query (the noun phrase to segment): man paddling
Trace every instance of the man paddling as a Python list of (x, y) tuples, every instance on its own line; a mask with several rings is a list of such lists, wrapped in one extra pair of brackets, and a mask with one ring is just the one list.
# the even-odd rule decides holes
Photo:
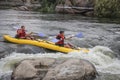
[[(64, 31), (60, 31), (58, 35), (57, 34), (56, 39), (60, 40), (58, 41), (54, 44), (61, 46), (69, 48), (72, 48), (72, 45), (68, 43), (66, 45), (64, 42), (65, 38), (66, 39), (64, 35)], [(70, 38), (71, 38), (71, 37), (70, 36)]]
[(28, 34), (26, 34), (25, 26), (21, 26), (21, 28), (17, 30), (17, 33), (15, 37), (17, 38), (26, 39), (35, 39), (31, 36), (32, 32)]

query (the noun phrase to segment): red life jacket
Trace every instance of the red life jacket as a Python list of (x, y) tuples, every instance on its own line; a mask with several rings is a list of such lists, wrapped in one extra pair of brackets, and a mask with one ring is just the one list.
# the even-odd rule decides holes
[(25, 38), (26, 37), (26, 33), (25, 30), (19, 29), (17, 31), (18, 35), (17, 33), (18, 38)]
[(61, 34), (57, 35), (56, 39), (60, 40), (57, 42), (55, 43), (59, 45), (60, 44), (64, 44), (64, 42), (65, 36)]

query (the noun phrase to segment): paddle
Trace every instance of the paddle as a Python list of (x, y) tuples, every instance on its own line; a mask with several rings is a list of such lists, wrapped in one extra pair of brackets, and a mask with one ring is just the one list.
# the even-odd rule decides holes
[(33, 32), (33, 34), (37, 34), (36, 35), (43, 38), (47, 38), (48, 36), (45, 34), (41, 32), (39, 33)]
[[(68, 38), (76, 37), (79, 38), (83, 38), (83, 36), (82, 32), (77, 33), (79, 34), (72, 35)], [(46, 34), (45, 34), (41, 32), (36, 34), (38, 34), (38, 36), (42, 37), (46, 37)], [(56, 42), (57, 40), (56, 39), (52, 40)]]
[[(30, 33), (35, 34), (40, 37), (47, 37), (47, 35), (45, 35), (45, 34), (41, 32), (40, 33), (34, 32), (32, 32)], [(16, 30), (20, 29), (20, 27), (13, 26), (15, 27), (12, 27)], [(26, 29), (26, 31), (27, 31), (27, 30)]]
[(55, 43), (59, 41), (59, 40), (55, 38), (56, 39), (54, 39), (50, 41)]
[(20, 29), (20, 27), (16, 26), (14, 26), (13, 29), (18, 30), (16, 29)]
[[(65, 39), (69, 39), (73, 37), (82, 38), (83, 38), (83, 36), (82, 32), (77, 33), (79, 34), (72, 35), (69, 37)], [(56, 39), (53, 39), (50, 41), (55, 43), (59, 41), (59, 40), (55, 38)]]
[[(76, 37), (79, 38), (83, 38), (83, 36), (82, 32), (77, 33), (79, 34), (72, 35), (68, 38)], [(40, 33), (32, 32), (33, 34), (37, 34), (37, 36), (42, 37), (47, 37), (47, 35), (41, 32)], [(54, 42), (57, 42), (59, 40), (56, 39), (54, 39), (50, 41)], [(18, 29), (21, 27), (18, 27), (14, 26), (16, 27), (12, 27), (17, 30)]]
[(80, 33), (70, 36), (72, 37), (83, 38), (83, 36), (82, 32), (78, 32)]

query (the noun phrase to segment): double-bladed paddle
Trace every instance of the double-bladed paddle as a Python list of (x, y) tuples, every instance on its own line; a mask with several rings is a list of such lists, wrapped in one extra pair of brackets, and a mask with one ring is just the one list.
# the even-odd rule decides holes
[[(83, 36), (82, 32), (77, 33), (79, 34), (72, 35), (66, 39), (68, 39), (73, 37), (82, 38), (83, 38)], [(33, 34), (37, 34), (37, 36), (43, 37), (47, 37), (47, 35), (41, 32), (40, 33), (32, 32)], [(56, 39), (54, 39), (50, 41), (54, 42), (58, 42), (60, 40)], [(20, 28), (18, 27), (12, 27), (17, 30), (18, 29)]]
[[(41, 32), (40, 33), (34, 32), (30, 32), (33, 34), (35, 34), (40, 37), (47, 37), (47, 35), (45, 35), (45, 34)], [(16, 27), (12, 27), (16, 30), (20, 29), (20, 27), (18, 27), (14, 26)], [(27, 31), (27, 30), (26, 29), (26, 31)]]
[[(65, 39), (69, 39), (73, 37), (82, 38), (83, 38), (83, 36), (82, 32), (77, 33), (79, 34), (72, 35), (69, 37)], [(55, 38), (56, 39), (50, 40), (55, 43), (59, 41), (59, 40)]]

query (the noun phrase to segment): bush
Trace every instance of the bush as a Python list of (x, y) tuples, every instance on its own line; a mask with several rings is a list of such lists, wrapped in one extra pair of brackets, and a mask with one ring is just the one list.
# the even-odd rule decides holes
[(96, 0), (95, 7), (95, 15), (99, 17), (120, 17), (120, 0)]
[(56, 1), (57, 0), (42, 0), (41, 2), (41, 6), (42, 6), (40, 10), (39, 11), (43, 12), (47, 12), (51, 13), (55, 11)]

